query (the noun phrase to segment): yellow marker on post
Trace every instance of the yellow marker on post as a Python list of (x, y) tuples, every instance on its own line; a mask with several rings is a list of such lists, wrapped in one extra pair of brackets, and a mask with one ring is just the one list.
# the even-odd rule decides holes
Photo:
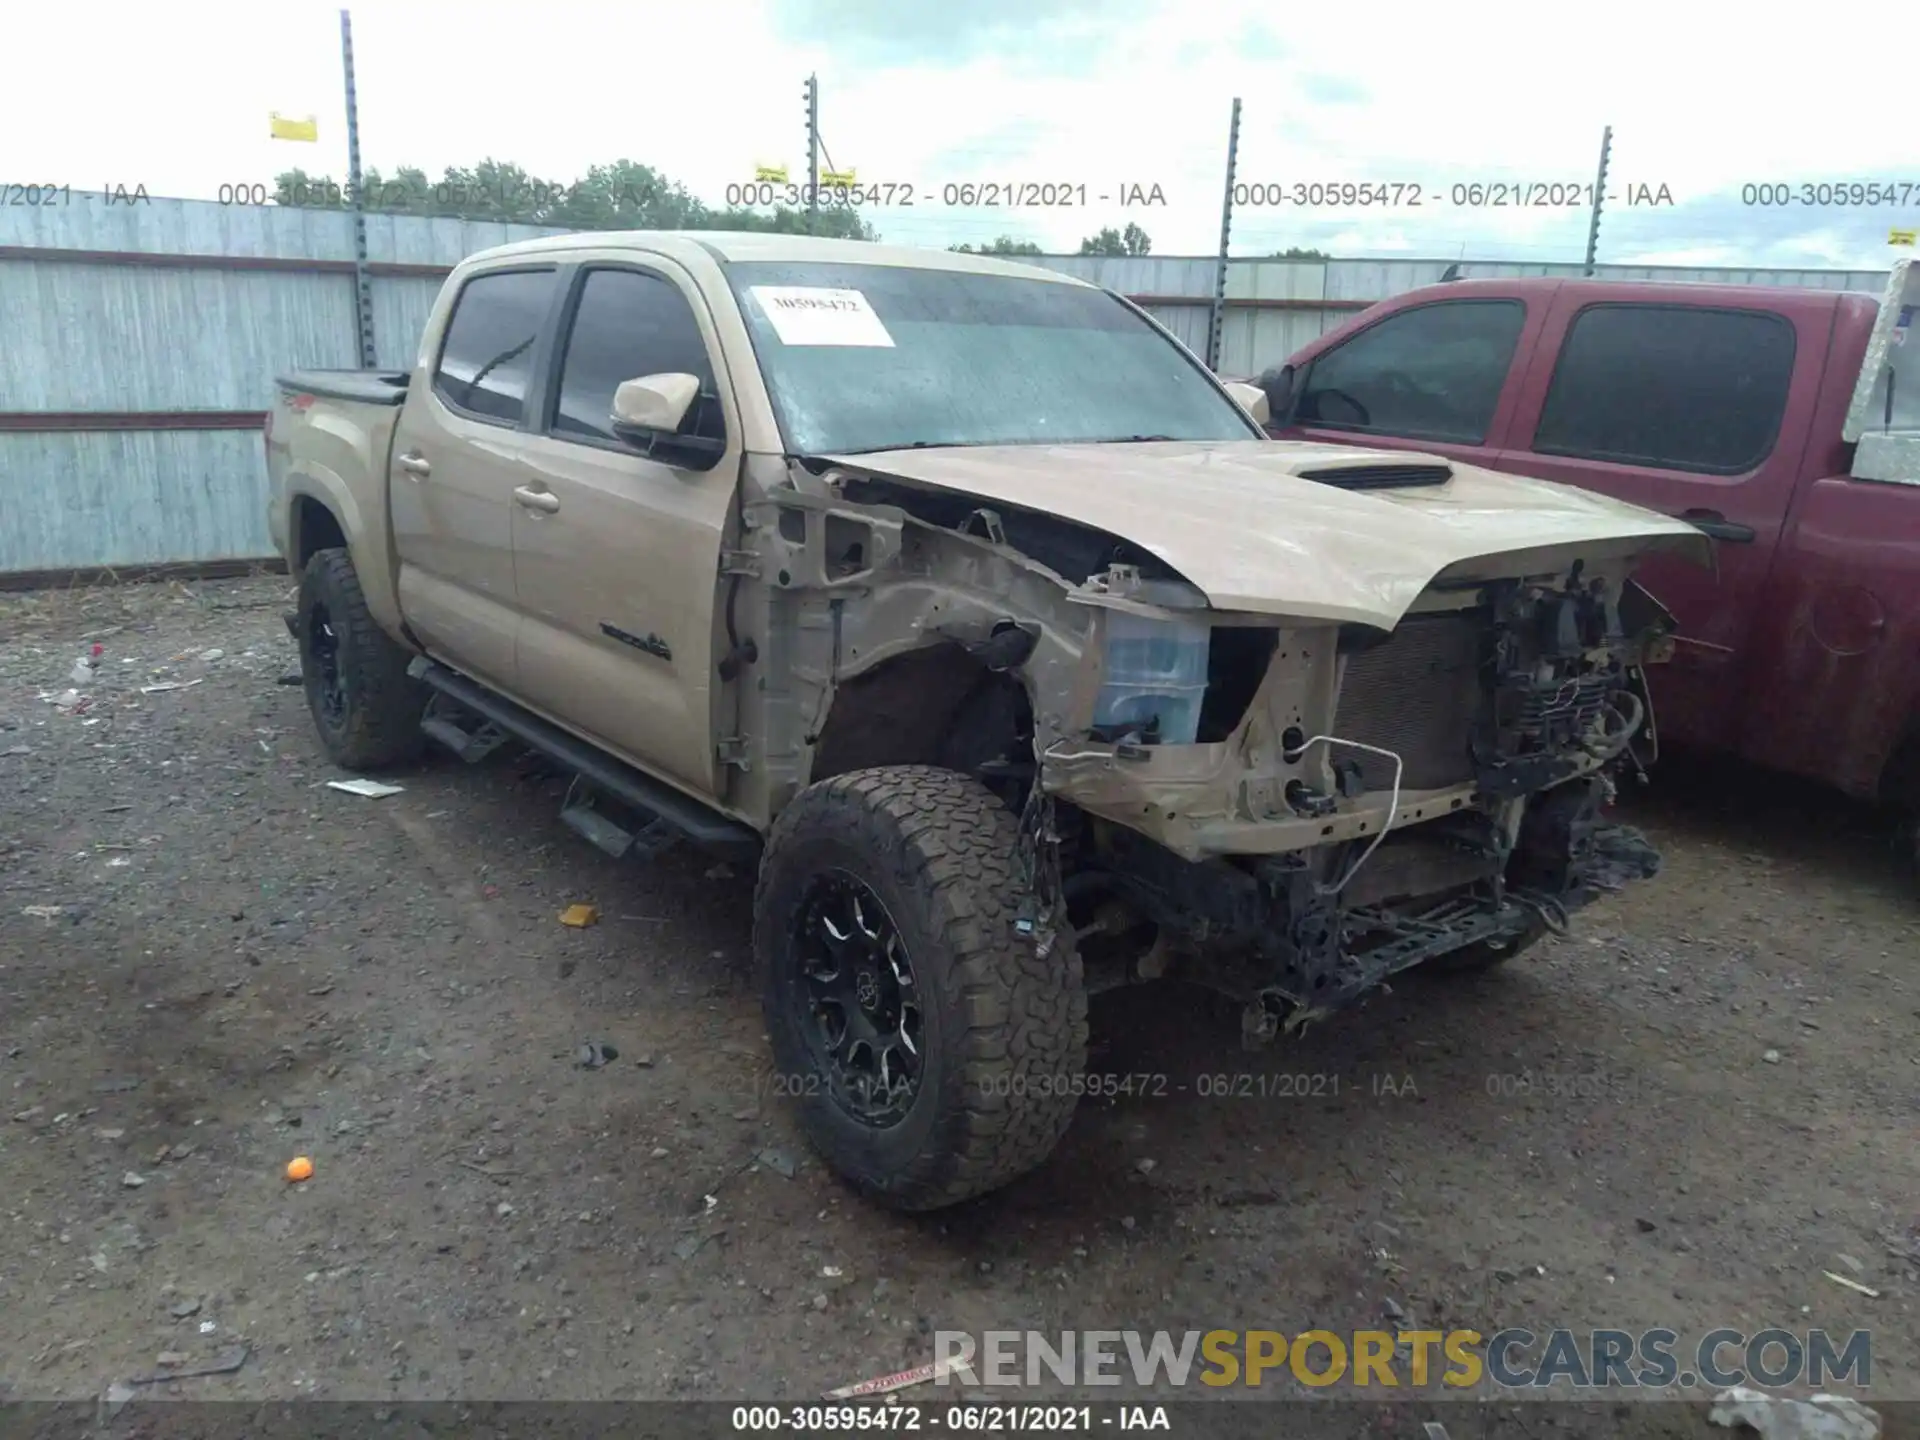
[(307, 142), (317, 142), (318, 136), (317, 118), (313, 116), (299, 117), (284, 116), (278, 112), (270, 112), (270, 131), (273, 139)]
[(1890, 231), (1888, 243), (1893, 246), (1912, 247), (1916, 246), (1916, 237), (1920, 232), (1910, 229), (1894, 229)]
[(786, 184), (790, 178), (786, 165), (757, 165), (755, 169), (755, 182)]
[(852, 169), (845, 171), (821, 171), (819, 177), (820, 184), (825, 187), (844, 188), (852, 188), (856, 183), (856, 172)]

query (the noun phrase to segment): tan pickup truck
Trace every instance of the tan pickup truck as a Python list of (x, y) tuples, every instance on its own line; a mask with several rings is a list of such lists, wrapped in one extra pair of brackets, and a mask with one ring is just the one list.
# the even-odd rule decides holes
[(1657, 868), (1640, 835), (1605, 818), (1615, 770), (1649, 759), (1651, 718), (1641, 666), (1658, 655), (1668, 617), (1629, 575), (1650, 551), (1707, 557), (1694, 526), (1592, 494), (1426, 456), (1265, 439), (1261, 393), (1225, 385), (1126, 299), (1059, 274), (979, 257), (774, 235), (631, 233), (544, 239), (479, 253), (455, 269), (429, 318), (412, 373), (298, 372), (284, 376), (269, 427), (273, 533), (300, 584), (295, 634), (314, 720), (331, 757), (354, 770), (405, 764), (432, 738), (472, 761), (509, 741), (544, 752), (576, 777), (560, 818), (615, 855), (686, 841), (758, 858), (753, 940), (777, 1074), (825, 1159), (864, 1191), (900, 1209), (932, 1209), (994, 1188), (1043, 1161), (1098, 1078), (1085, 1073), (1089, 991), (1169, 977), (1235, 996), (1249, 1044), (1333, 1012), (1406, 967), (1478, 968), (1515, 954), (1582, 904)]

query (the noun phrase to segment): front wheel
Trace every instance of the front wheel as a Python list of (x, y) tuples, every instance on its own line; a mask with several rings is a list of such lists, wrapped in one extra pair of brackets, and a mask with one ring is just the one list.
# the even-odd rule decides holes
[(782, 812), (767, 842), (755, 897), (754, 944), (778, 1090), (794, 1097), (809, 1140), (830, 1166), (863, 1192), (891, 1208), (918, 1212), (946, 1206), (999, 1187), (1043, 1162), (1067, 1129), (1084, 1075), (1088, 1008), (1079, 961), (1070, 943), (1058, 941), (1046, 957), (1015, 928), (1021, 894), (1014, 861), (1020, 838), (1014, 814), (978, 782), (952, 771), (917, 766), (869, 769), (834, 777), (806, 789)]

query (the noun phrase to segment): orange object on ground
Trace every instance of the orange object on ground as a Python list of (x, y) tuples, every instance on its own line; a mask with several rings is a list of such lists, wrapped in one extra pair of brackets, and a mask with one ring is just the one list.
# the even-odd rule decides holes
[(301, 1182), (310, 1178), (314, 1172), (313, 1163), (309, 1157), (299, 1156), (289, 1162), (286, 1169), (287, 1180), (294, 1182)]

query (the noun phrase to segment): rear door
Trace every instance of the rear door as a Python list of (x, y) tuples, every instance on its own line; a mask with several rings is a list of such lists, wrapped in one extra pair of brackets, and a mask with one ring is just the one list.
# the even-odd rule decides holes
[[(667, 258), (626, 251), (586, 254), (571, 273), (541, 434), (531, 442), (536, 477), (512, 492), (513, 549), (521, 618), (517, 665), (527, 701), (636, 763), (706, 798), (717, 794), (712, 706), (719, 554), (741, 464), (741, 429), (729, 384), (717, 383), (719, 346), (712, 318), (692, 278)], [(702, 390), (682, 430), (729, 442), (724, 456), (709, 470), (688, 469), (644, 457), (615, 438), (609, 426), (613, 392), (623, 381), (659, 373), (692, 373)]]
[(1277, 433), (1283, 438), (1421, 450), (1484, 465), (1506, 442), (1519, 386), (1513, 381), (1541, 328), (1550, 291), (1534, 291), (1534, 304), (1516, 294), (1492, 293), (1477, 286), (1471, 292), (1451, 292), (1398, 305), (1315, 354), (1295, 381), (1296, 402), (1291, 425)]
[(1757, 610), (1796, 482), (1832, 324), (1832, 297), (1716, 289), (1692, 301), (1670, 289), (1624, 293), (1618, 285), (1569, 283), (1557, 295), (1516, 409), (1512, 443), (1494, 462), (1500, 469), (1586, 488), (1695, 522), (1715, 539), (1716, 564), (1710, 571), (1667, 556), (1648, 560), (1636, 577), (1674, 613), (1678, 628), (1673, 662), (1662, 668), (1654, 690), (1662, 733), (1673, 740), (1716, 748), (1737, 746)]
[(514, 690), (518, 619), (511, 528), (514, 488), (525, 483), (530, 393), (545, 329), (558, 291), (557, 271), (551, 266), (482, 271), (465, 279), (436, 352), (413, 378), (391, 449), (390, 515), (399, 562), (399, 589), (404, 617), (429, 651), (501, 689)]
[[(1920, 301), (1920, 273), (1891, 288), (1883, 305), (1859, 294), (1840, 296), (1825, 379), (1789, 527), (1772, 570), (1757, 643), (1767, 682), (1752, 687), (1752, 720), (1744, 746), (1747, 756), (1775, 768), (1817, 776), (1855, 795), (1908, 800), (1920, 793), (1920, 773), (1888, 773), (1897, 745), (1920, 715), (1920, 472), (1875, 461), (1869, 436), (1876, 430), (1920, 432), (1920, 349), (1896, 341), (1909, 298)], [(1873, 353), (1887, 357), (1881, 366), (1861, 363)]]

